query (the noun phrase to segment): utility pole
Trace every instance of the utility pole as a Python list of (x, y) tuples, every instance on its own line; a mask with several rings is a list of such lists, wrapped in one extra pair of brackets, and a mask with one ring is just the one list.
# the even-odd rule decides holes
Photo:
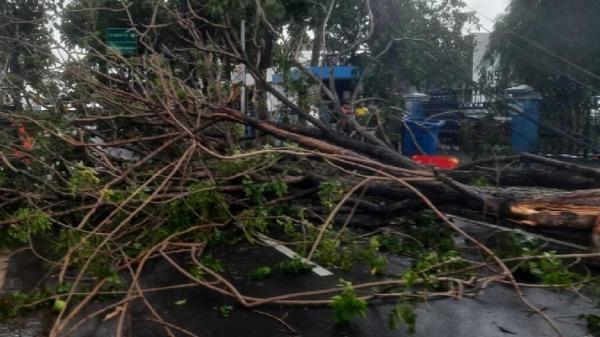
[[(246, 67), (244, 63), (241, 64), (242, 84), (240, 94), (240, 110), (242, 114), (246, 114)], [(246, 31), (245, 33), (246, 28), (246, 24), (245, 20), (241, 20), (240, 34), (241, 46), (242, 54), (245, 55), (245, 49), (246, 51), (245, 43), (246, 37), (245, 39)]]

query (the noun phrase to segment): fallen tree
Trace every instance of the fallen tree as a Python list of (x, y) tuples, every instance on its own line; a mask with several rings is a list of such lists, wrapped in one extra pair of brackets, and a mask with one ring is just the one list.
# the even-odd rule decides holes
[[(52, 301), (59, 312), (50, 335), (65, 336), (87, 319), (80, 314), (93, 299), (120, 283), (120, 300), (103, 311), (118, 320), (116, 336), (123, 334), (123, 321), (132, 300), (143, 300), (154, 319), (173, 337), (176, 329), (163, 320), (145, 299), (138, 280), (149, 260), (162, 258), (193, 283), (234, 299), (246, 309), (272, 304), (299, 305), (330, 305), (337, 300), (318, 297), (333, 294), (354, 294), (354, 289), (372, 292), (354, 300), (360, 303), (395, 296), (388, 293), (397, 288), (419, 287), (410, 296), (458, 298), (475, 294), (492, 282), (509, 283), (526, 306), (542, 316), (562, 335), (553, 320), (522, 297), (521, 286), (512, 273), (522, 260), (549, 258), (533, 255), (502, 256), (451, 222), (439, 207), (452, 204), (491, 217), (511, 219), (527, 227), (576, 228), (598, 234), (599, 190), (563, 191), (549, 188), (598, 187), (598, 170), (527, 154), (470, 163), (456, 171), (440, 171), (414, 163), (385, 142), (385, 129), (370, 130), (343, 112), (339, 96), (307, 70), (301, 78), (333, 101), (336, 124), (329, 124), (314, 116), (301, 101), (291, 99), (265, 80), (260, 66), (262, 48), (256, 44), (250, 51), (240, 49), (232, 17), (204, 17), (191, 7), (182, 9), (157, 6), (153, 12), (170, 18), (164, 25), (176, 32), (183, 45), (173, 49), (152, 44), (153, 32), (164, 27), (130, 22), (140, 36), (145, 55), (128, 58), (115, 52), (89, 50), (90, 56), (99, 59), (104, 69), (75, 62), (65, 69), (66, 88), (63, 100), (74, 99), (77, 111), (65, 113), (58, 105), (48, 105), (48, 113), (2, 112), (4, 119), (24, 125), (35, 141), (31, 150), (25, 149), (18, 134), (3, 131), (0, 155), (3, 172), (0, 200), (5, 216), (0, 223), (7, 244), (26, 244), (52, 266), (56, 289), (68, 288), (36, 302)], [(391, 275), (383, 280), (310, 292), (261, 298), (240, 293), (235, 286), (202, 256), (212, 244), (223, 243), (223, 233), (254, 244), (266, 235), (276, 236), (309, 262), (315, 261), (341, 267), (355, 259), (368, 263), (374, 273), (381, 272), (380, 237), (367, 242), (348, 233), (348, 227), (389, 226), (402, 217), (424, 209), (433, 211), (437, 233), (449, 230), (466, 240), (485, 257), (477, 262), (447, 251), (437, 253), (422, 243), (413, 268), (406, 275)], [(259, 88), (271, 94), (284, 108), (300, 117), (300, 123), (275, 123), (265, 114), (254, 117), (234, 107), (236, 89), (223, 79), (224, 65), (244, 64)], [(558, 286), (589, 282), (594, 278), (575, 278), (561, 262), (554, 262), (566, 276), (549, 285)], [(255, 28), (276, 34), (257, 1)], [(192, 79), (181, 74), (191, 59), (200, 60)], [(369, 31), (335, 58), (355, 50), (373, 34)], [(594, 258), (594, 254), (552, 255), (552, 259)], [(498, 166), (512, 161), (536, 163), (534, 167)], [(249, 126), (257, 131), (257, 137), (245, 137), (241, 131)], [(473, 276), (463, 270), (494, 270), (494, 276), (481, 272)], [(474, 186), (473, 178), (486, 178), (489, 186)], [(510, 186), (542, 186), (544, 189), (513, 190)], [(432, 282), (446, 291), (433, 292)], [(349, 254), (351, 244), (362, 254)], [(173, 257), (186, 255), (185, 264)], [(35, 243), (43, 240), (46, 250)], [(369, 0), (365, 7), (372, 16)], [(370, 56), (376, 62), (377, 52)]]

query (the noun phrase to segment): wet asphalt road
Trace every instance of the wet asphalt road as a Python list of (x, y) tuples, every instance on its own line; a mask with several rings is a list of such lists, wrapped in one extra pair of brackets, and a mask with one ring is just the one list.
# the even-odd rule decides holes
[[(255, 311), (237, 306), (231, 299), (201, 288), (185, 288), (147, 294), (147, 298), (164, 320), (180, 326), (201, 337), (247, 337), (332, 336), (365, 337), (369, 336), (392, 337), (408, 335), (404, 328), (394, 331), (388, 328), (388, 315), (394, 303), (381, 303), (369, 307), (366, 319), (356, 318), (348, 325), (335, 325), (330, 307), (300, 307), (264, 306)], [(542, 318), (528, 310), (509, 287), (497, 285), (488, 288), (477, 298), (445, 299), (418, 304), (416, 337), (515, 337), (557, 336)], [(334, 275), (323, 277), (312, 274), (291, 277), (276, 275), (260, 282), (247, 280), (247, 274), (258, 267), (283, 261), (287, 257), (268, 247), (240, 245), (215, 251), (215, 256), (223, 260), (226, 271), (224, 275), (245, 295), (260, 297), (333, 287), (342, 279), (358, 283), (376, 279), (363, 270), (348, 272), (333, 270)], [(587, 337), (585, 321), (578, 316), (592, 313), (600, 314), (593, 304), (578, 295), (542, 289), (525, 289), (526, 298), (556, 320), (568, 337)], [(8, 264), (3, 291), (32, 287), (38, 282), (43, 274), (39, 261), (27, 253), (15, 255)], [(0, 337), (43, 337), (53, 314), (46, 312), (38, 312), (17, 321), (0, 324)], [(126, 320), (127, 337), (162, 337), (166, 335), (162, 327), (152, 321), (153, 317), (141, 301), (135, 301)], [(141, 281), (143, 289), (188, 282), (166, 262), (157, 260), (149, 265)], [(102, 315), (74, 332), (73, 337), (111, 337), (115, 335), (115, 319), (104, 321)], [(407, 260), (396, 258), (391, 261), (390, 268), (399, 271), (409, 265)], [(219, 307), (230, 304), (233, 310), (227, 318), (219, 316)], [(105, 306), (108, 302), (99, 302), (91, 305), (83, 315)], [(285, 321), (288, 328), (269, 314)], [(183, 333), (175, 332), (175, 336), (187, 336)]]

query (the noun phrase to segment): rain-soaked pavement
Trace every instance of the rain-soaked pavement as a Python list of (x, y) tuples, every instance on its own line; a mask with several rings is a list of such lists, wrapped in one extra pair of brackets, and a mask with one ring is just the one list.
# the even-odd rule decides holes
[[(44, 274), (44, 269), (40, 261), (33, 255), (27, 251), (21, 251), (13, 253), (6, 251), (0, 251), (0, 294), (4, 295), (11, 292), (20, 291), (26, 291), (32, 289), (37, 286)], [(52, 318), (49, 310), (41, 310), (13, 320), (4, 322), (0, 322), (0, 337), (41, 337), (46, 336), (47, 326)]]
[[(388, 328), (388, 314), (394, 303), (381, 303), (369, 307), (366, 319), (357, 318), (347, 325), (334, 325), (332, 310), (326, 307), (296, 307), (268, 306), (250, 310), (239, 307), (229, 298), (201, 288), (184, 288), (146, 294), (148, 301), (153, 304), (156, 311), (164, 320), (182, 327), (201, 337), (240, 336), (244, 337), (335, 336), (361, 337), (374, 336), (386, 337), (408, 336), (404, 329), (393, 331)], [(416, 310), (417, 323), (415, 336), (420, 337), (515, 337), (557, 336), (541, 317), (528, 310), (509, 287), (497, 285), (485, 289), (479, 297), (458, 300), (444, 299), (419, 304)], [(335, 286), (341, 278), (356, 283), (373, 279), (364, 270), (347, 273), (336, 271), (330, 276), (320, 276), (309, 274), (291, 277), (280, 275), (275, 275), (263, 281), (248, 281), (246, 275), (259, 266), (272, 265), (287, 258), (283, 255), (269, 247), (238, 245), (233, 250), (230, 246), (213, 254), (222, 260), (226, 271), (225, 275), (244, 294), (257, 297), (319, 289)], [(574, 294), (543, 289), (525, 289), (525, 297), (556, 321), (568, 337), (579, 337), (588, 336), (585, 322), (579, 316), (593, 313), (600, 314), (594, 303)], [(153, 317), (141, 301), (133, 302), (126, 323), (127, 337), (161, 337), (166, 335), (164, 329), (153, 321)], [(39, 280), (41, 273), (34, 277), (32, 272), (23, 270), (42, 270), (30, 256), (18, 254), (10, 260), (5, 285), (30, 286)], [(0, 323), (0, 337), (25, 336), (43, 336), (50, 317), (43, 313), (20, 319), (18, 323)], [(150, 264), (141, 282), (143, 289), (188, 282), (165, 261), (156, 261)], [(79, 328), (70, 336), (79, 337), (107, 337), (115, 335), (115, 318), (106, 320), (103, 314)], [(393, 259), (390, 266), (400, 270), (407, 265), (407, 260)], [(223, 306), (233, 306), (229, 317), (221, 317), (218, 310)], [(99, 302), (91, 305), (83, 315), (88, 314), (109, 303)], [(286, 322), (287, 327), (271, 316), (276, 317)], [(187, 335), (173, 330), (177, 337)]]
[(48, 313), (39, 312), (16, 320), (0, 324), (0, 336), (5, 337), (41, 337), (46, 336), (47, 325), (49, 320)]

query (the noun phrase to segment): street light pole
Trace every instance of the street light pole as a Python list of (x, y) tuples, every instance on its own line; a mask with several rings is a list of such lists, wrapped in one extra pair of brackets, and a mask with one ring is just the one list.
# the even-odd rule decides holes
[[(246, 114), (246, 67), (244, 63), (241, 64), (242, 84), (240, 94), (240, 110), (242, 114)], [(246, 28), (245, 24), (246, 24), (245, 20), (242, 20), (240, 30), (240, 34), (241, 46), (242, 54), (245, 55), (245, 42)]]

